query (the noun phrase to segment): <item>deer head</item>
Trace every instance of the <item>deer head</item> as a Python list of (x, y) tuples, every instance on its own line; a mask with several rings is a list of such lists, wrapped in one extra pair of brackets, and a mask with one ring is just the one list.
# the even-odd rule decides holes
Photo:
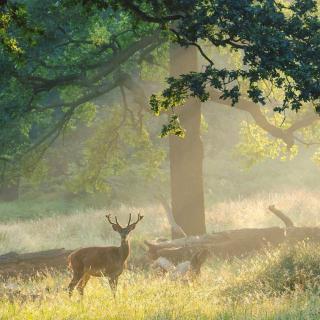
[(143, 216), (140, 215), (140, 212), (136, 221), (130, 224), (131, 220), (131, 214), (129, 215), (129, 219), (128, 223), (126, 227), (122, 227), (118, 222), (116, 215), (115, 218), (115, 223), (111, 221), (111, 214), (106, 215), (106, 217), (108, 221), (111, 225), (114, 231), (118, 232), (120, 234), (121, 238), (121, 240), (126, 240), (129, 233), (133, 230), (134, 230), (138, 222), (143, 219)]

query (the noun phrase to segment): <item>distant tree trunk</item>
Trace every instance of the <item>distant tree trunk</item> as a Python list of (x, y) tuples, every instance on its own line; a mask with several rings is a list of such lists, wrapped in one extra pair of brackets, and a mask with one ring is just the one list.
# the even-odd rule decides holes
[[(201, 114), (201, 102), (191, 97), (182, 108), (177, 108), (176, 112), (179, 116), (181, 124), (186, 131), (186, 136), (184, 139), (171, 135), (169, 138), (169, 151), (170, 161), (171, 183), (172, 212), (176, 222), (184, 231), (188, 235), (198, 235), (206, 233), (204, 205), (203, 178), (203, 147), (200, 134)], [(170, 50), (170, 75), (176, 77), (184, 73), (197, 70), (197, 49), (192, 47), (186, 49), (176, 45), (172, 44)]]

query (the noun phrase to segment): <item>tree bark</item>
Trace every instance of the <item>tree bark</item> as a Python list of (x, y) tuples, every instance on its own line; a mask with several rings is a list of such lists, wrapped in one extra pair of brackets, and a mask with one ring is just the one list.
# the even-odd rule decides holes
[[(203, 178), (203, 147), (200, 133), (201, 115), (201, 102), (191, 97), (185, 104), (185, 106), (176, 110), (176, 112), (179, 117), (182, 126), (186, 131), (186, 135), (184, 139), (170, 134), (169, 141), (169, 147), (171, 186), (172, 212), (176, 222), (183, 230), (188, 235), (200, 235), (206, 233), (204, 205)], [(170, 73), (172, 77), (177, 77), (182, 74), (197, 70), (197, 49), (193, 47), (185, 48), (171, 44), (170, 51)], [(176, 238), (175, 233), (172, 238)]]

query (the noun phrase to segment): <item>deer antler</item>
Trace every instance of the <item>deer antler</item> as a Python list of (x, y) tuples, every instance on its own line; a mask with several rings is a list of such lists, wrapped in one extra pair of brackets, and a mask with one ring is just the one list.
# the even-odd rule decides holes
[(122, 228), (122, 227), (119, 223), (117, 219), (117, 216), (115, 216), (115, 218), (116, 224)]
[(121, 226), (118, 222), (116, 215), (115, 217), (115, 222), (117, 223), (112, 222), (111, 219), (111, 214), (107, 214), (106, 217), (111, 225), (115, 225), (121, 227)]
[(144, 215), (143, 217), (139, 212), (138, 215), (136, 222), (135, 222), (130, 225), (136, 225), (139, 221), (143, 219)]
[[(119, 223), (116, 216), (115, 217), (115, 223), (111, 221), (111, 214), (107, 214), (106, 217), (111, 225), (120, 227), (120, 228), (124, 229)], [(127, 228), (130, 226), (136, 225), (136, 224), (144, 217), (139, 214), (141, 213), (138, 213), (138, 217), (136, 222), (130, 224), (132, 216), (132, 215), (130, 212), (129, 219), (126, 229)]]
[(127, 226), (127, 228), (130, 224), (132, 215), (131, 216), (131, 212), (129, 215), (129, 220)]

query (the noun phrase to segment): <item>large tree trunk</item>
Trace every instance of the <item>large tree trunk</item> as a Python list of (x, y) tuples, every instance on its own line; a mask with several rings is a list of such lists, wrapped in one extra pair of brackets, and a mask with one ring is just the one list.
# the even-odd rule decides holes
[[(203, 147), (200, 134), (201, 114), (201, 102), (191, 97), (186, 103), (184, 107), (175, 109), (180, 119), (181, 124), (186, 131), (186, 135), (184, 139), (171, 135), (169, 138), (169, 153), (170, 159), (171, 181), (172, 212), (176, 222), (184, 231), (188, 235), (198, 235), (206, 233), (204, 205), (203, 180)], [(177, 77), (182, 74), (197, 70), (197, 49), (192, 47), (185, 49), (171, 43), (170, 54), (170, 70), (171, 76)], [(173, 238), (177, 237), (173, 233)]]

